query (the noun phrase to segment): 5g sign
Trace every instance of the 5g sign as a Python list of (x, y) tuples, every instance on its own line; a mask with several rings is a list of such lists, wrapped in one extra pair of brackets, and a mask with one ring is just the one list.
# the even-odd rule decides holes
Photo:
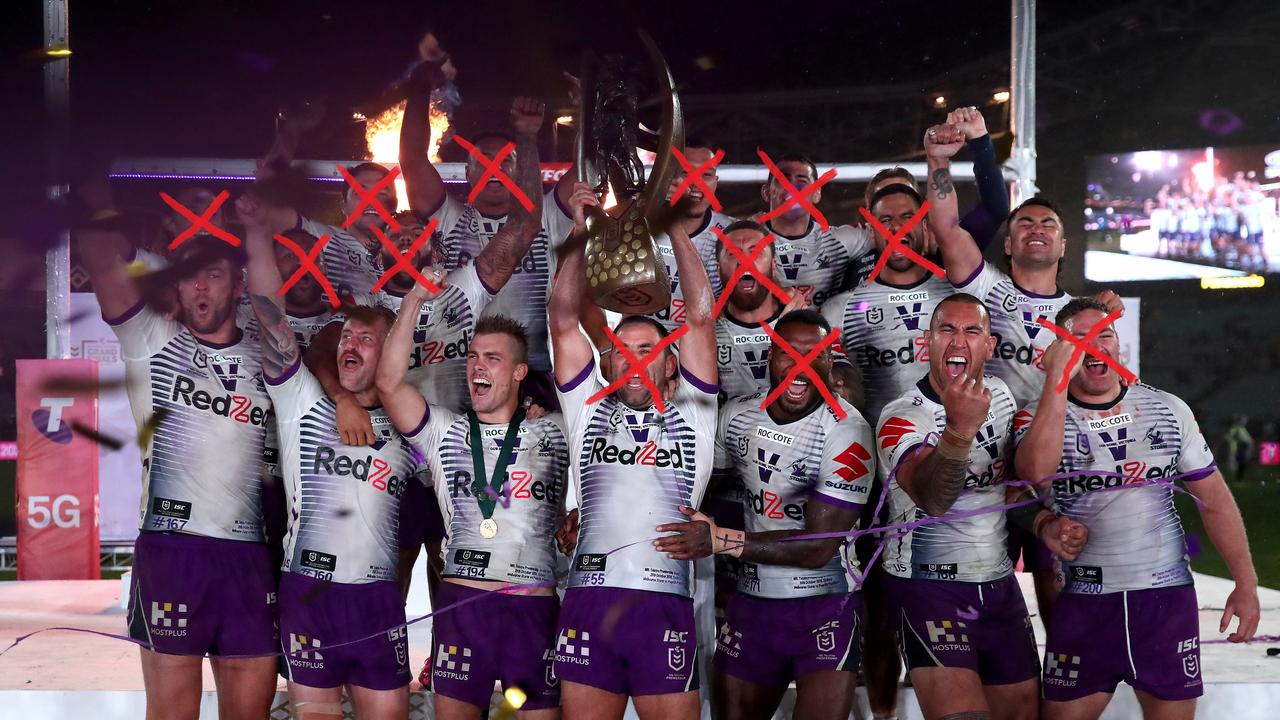
[(51, 500), (50, 496), (44, 495), (28, 496), (27, 513), (27, 522), (33, 529), (43, 529), (53, 525), (57, 527), (66, 529), (79, 527), (81, 518), (80, 503), (79, 498), (73, 495), (61, 495)]

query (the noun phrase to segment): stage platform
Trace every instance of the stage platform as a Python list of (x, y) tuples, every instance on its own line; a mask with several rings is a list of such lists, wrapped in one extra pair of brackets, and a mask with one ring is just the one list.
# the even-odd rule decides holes
[[(25, 719), (87, 717), (103, 720), (143, 718), (145, 705), (136, 646), (117, 640), (79, 632), (49, 631), (30, 638), (0, 658), (0, 716)], [(15, 637), (46, 627), (67, 626), (117, 634), (125, 631), (125, 615), (120, 605), (121, 581), (86, 581), (0, 582), (0, 647), (7, 647)], [(1237, 646), (1212, 642), (1202, 646), (1202, 663), (1207, 692), (1200, 702), (1197, 719), (1271, 720), (1280, 716), (1280, 657), (1267, 657), (1265, 643)], [(1218, 578), (1196, 575), (1202, 642), (1219, 638), (1217, 626), (1231, 583)], [(1280, 635), (1280, 592), (1264, 589), (1261, 593), (1263, 612), (1259, 635)], [(410, 654), (415, 675), (430, 651), (429, 620), (410, 626)], [(1122, 685), (1104, 719), (1140, 718), (1133, 693)], [(430, 697), (414, 683), (413, 718), (432, 718)], [(216, 718), (216, 701), (207, 662), (202, 718)], [(903, 689), (901, 718), (920, 718), (910, 689)], [(273, 718), (289, 718), (282, 680)], [(1029, 576), (1021, 576), (1029, 606), (1034, 608), (1034, 597), (1029, 591)], [(778, 717), (788, 717), (789, 697)], [(1037, 637), (1043, 644), (1043, 632), (1037, 618)], [(410, 610), (420, 609), (421, 601), (413, 601)], [(865, 696), (860, 697), (861, 711), (865, 713)]]

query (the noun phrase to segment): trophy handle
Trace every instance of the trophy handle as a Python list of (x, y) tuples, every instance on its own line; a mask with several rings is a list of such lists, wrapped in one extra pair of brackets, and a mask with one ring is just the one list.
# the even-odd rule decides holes
[(600, 181), (599, 172), (586, 154), (586, 142), (585, 133), (594, 122), (594, 93), (589, 93), (588, 89), (595, 87), (595, 70), (596, 59), (590, 51), (584, 51), (579, 78), (582, 89), (577, 110), (577, 125), (574, 148), (574, 163), (578, 181), (596, 188)]
[(653, 168), (646, 183), (643, 198), (644, 217), (649, 218), (657, 217), (666, 201), (667, 192), (676, 169), (671, 150), (674, 146), (683, 152), (685, 148), (685, 128), (682, 109), (677, 91), (667, 63), (652, 39), (644, 30), (638, 29), (638, 34), (653, 64), (658, 82), (657, 91), (663, 96), (661, 130)]

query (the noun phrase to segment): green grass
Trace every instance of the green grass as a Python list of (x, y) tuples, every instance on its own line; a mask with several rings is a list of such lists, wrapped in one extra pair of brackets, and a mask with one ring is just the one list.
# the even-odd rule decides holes
[[(1280, 588), (1280, 468), (1266, 468), (1254, 466), (1248, 471), (1243, 481), (1228, 484), (1241, 511), (1260, 585), (1271, 588)], [(1176, 503), (1191, 546), (1200, 548), (1192, 559), (1192, 567), (1196, 572), (1223, 577), (1230, 577), (1226, 563), (1205, 534), (1198, 509), (1191, 498), (1178, 492)], [(1268, 484), (1261, 486), (1263, 479)]]

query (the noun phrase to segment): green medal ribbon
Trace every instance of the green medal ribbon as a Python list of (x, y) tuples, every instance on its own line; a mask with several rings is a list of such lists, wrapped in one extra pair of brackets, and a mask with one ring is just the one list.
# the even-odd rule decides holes
[[(481, 488), (481, 492), (474, 493), (484, 519), (490, 519), (496, 507), (497, 500), (507, 479), (507, 467), (518, 433), (519, 427), (525, 416), (525, 409), (522, 407), (517, 410), (509, 424), (498, 455), (492, 478), (486, 480), (486, 475), (481, 432), (478, 416), (472, 411), (468, 411), (470, 426), (470, 440), (474, 477), (479, 483), (472, 486)], [(482, 491), (486, 487), (492, 488), (492, 493)]]

